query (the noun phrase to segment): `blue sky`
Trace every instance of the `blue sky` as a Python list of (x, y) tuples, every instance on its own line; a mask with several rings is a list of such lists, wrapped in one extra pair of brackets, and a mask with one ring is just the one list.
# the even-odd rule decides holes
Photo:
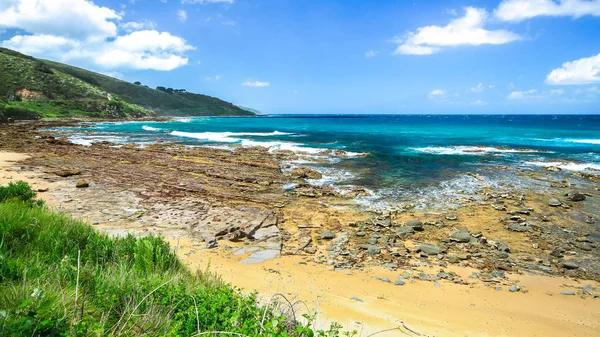
[(0, 0), (0, 45), (37, 56), (76, 65), (154, 87), (161, 85), (216, 96), (240, 105), (256, 108), (266, 113), (600, 113), (600, 0), (413, 1), (224, 0)]

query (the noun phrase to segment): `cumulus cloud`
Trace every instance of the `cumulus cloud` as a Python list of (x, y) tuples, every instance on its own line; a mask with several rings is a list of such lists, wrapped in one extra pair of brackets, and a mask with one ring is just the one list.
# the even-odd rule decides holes
[(435, 89), (429, 93), (429, 96), (431, 99), (444, 97), (446, 96), (446, 92), (444, 90), (440, 89)]
[(5, 0), (0, 7), (0, 28), (16, 29), (19, 33), (6, 40), (0, 42), (0, 46), (17, 50), (24, 53), (65, 62), (81, 60), (109, 69), (123, 68), (136, 69), (150, 69), (168, 71), (187, 64), (189, 60), (183, 54), (193, 48), (184, 39), (167, 33), (154, 30), (155, 24), (150, 21), (130, 22), (119, 25), (122, 16), (110, 8), (97, 6), (93, 1), (79, 0)]
[(40, 0), (3, 0), (4, 4), (0, 12), (0, 27), (21, 29), (33, 34), (43, 34), (77, 39), (96, 40), (114, 36), (117, 32), (117, 26), (115, 21), (121, 19), (121, 15), (109, 8), (98, 6), (91, 2), (83, 0), (54, 0), (50, 1)]
[(570, 62), (565, 62), (562, 66), (551, 71), (547, 76), (546, 81), (548, 84), (559, 85), (569, 85), (586, 84), (600, 82), (600, 52), (599, 54), (588, 58), (583, 58)]
[(257, 81), (248, 81), (243, 83), (242, 82), (242, 86), (253, 87), (266, 87), (270, 86), (270, 84), (269, 82)]
[(503, 21), (517, 22), (539, 16), (568, 16), (576, 18), (587, 15), (600, 16), (600, 1), (598, 0), (509, 0), (505, 0), (499, 6), (494, 13), (497, 18)]
[(487, 30), (483, 28), (488, 16), (487, 12), (483, 9), (470, 7), (466, 7), (464, 16), (451, 20), (449, 24), (445, 26), (427, 26), (418, 28), (416, 32), (411, 32), (404, 38), (398, 38), (395, 40), (399, 45), (393, 54), (424, 55), (433, 54), (438, 52), (443, 48), (464, 45), (503, 44), (519, 40), (520, 36), (514, 33), (504, 30)]
[(148, 20), (140, 20), (142, 21), (134, 22), (127, 22), (120, 25), (118, 27), (128, 32), (136, 31), (141, 30), (152, 30), (156, 29), (156, 23), (152, 21)]
[(379, 52), (380, 51), (371, 50), (367, 50), (369, 51), (365, 52), (365, 57), (368, 58), (372, 58), (376, 56)]
[(529, 98), (537, 97), (537, 90), (529, 90), (525, 91), (514, 91), (510, 93), (507, 97), (507, 99), (511, 100), (515, 100)]

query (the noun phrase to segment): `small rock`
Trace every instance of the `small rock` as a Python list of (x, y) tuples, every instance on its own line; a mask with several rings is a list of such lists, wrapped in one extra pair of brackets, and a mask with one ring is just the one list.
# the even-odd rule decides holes
[(450, 221), (455, 221), (457, 220), (457, 216), (455, 215), (446, 215), (446, 217), (445, 218)]
[(576, 293), (571, 290), (564, 290), (560, 293), (563, 295), (570, 295), (568, 296), (576, 295), (574, 294)]
[(83, 179), (78, 179), (76, 182), (76, 187), (79, 188), (85, 188), (89, 187), (89, 182)]
[(349, 300), (351, 300), (358, 302), (363, 303), (365, 302), (361, 299), (357, 297), (353, 296), (349, 298), (351, 299)]
[(571, 270), (578, 269), (579, 267), (579, 265), (574, 262), (570, 261), (563, 261), (562, 266), (566, 269)]
[(427, 281), (431, 281), (431, 276), (425, 273), (421, 272), (422, 273), (419, 273), (418, 277), (420, 280)]
[(510, 292), (519, 292), (521, 289), (522, 288), (518, 285), (513, 284), (509, 289)]
[(377, 246), (373, 245), (369, 245), (368, 249), (367, 247), (367, 252), (372, 255), (376, 255), (381, 253), (381, 248), (380, 248)]
[(554, 199), (549, 199), (548, 204), (548, 205), (552, 207), (556, 207), (561, 206), (562, 203), (557, 199), (553, 198)]
[(461, 243), (466, 243), (470, 241), (471, 237), (470, 233), (467, 229), (463, 228), (464, 229), (459, 229), (451, 232), (450, 235), (450, 240), (453, 241)]
[(415, 232), (414, 228), (409, 226), (402, 226), (398, 228), (396, 233), (398, 234), (396, 235), (400, 235), (411, 234)]
[(565, 194), (568, 200), (575, 202), (578, 202), (583, 201), (586, 199), (585, 195), (582, 194), (578, 191), (571, 191)]
[(54, 171), (54, 174), (61, 177), (68, 177), (81, 174), (81, 171), (79, 170), (74, 170), (64, 169), (66, 170), (62, 170)]
[(318, 179), (322, 179), (322, 175), (320, 172), (304, 167), (300, 167), (292, 170), (290, 173), (293, 177), (298, 178)]
[(391, 281), (387, 278), (376, 277), (377, 280), (387, 283), (391, 283)]
[(416, 247), (418, 252), (419, 251), (422, 252), (428, 255), (437, 255), (441, 253), (441, 249), (438, 247), (434, 245), (430, 244), (421, 244)]
[(319, 236), (319, 239), (326, 240), (330, 240), (335, 238), (335, 234), (332, 231), (328, 230), (323, 230)]
[(398, 285), (397, 286), (399, 285), (403, 286), (401, 285), (405, 285), (405, 282), (401, 280), (396, 280), (394, 283), (394, 285)]
[(436, 282), (434, 284), (435, 287), (440, 287), (440, 283)]
[(457, 256), (453, 255), (447, 255), (447, 259), (449, 263), (455, 264), (459, 262), (459, 258)]
[(408, 226), (413, 228), (414, 229), (422, 229), (423, 227), (423, 223), (419, 220), (408, 220), (405, 224), (405, 226)]

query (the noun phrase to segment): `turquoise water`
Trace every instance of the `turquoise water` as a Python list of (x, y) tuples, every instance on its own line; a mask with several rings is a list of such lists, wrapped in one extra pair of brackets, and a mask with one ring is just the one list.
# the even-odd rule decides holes
[[(431, 188), (464, 188), (469, 182), (465, 172), (485, 173), (499, 166), (515, 166), (527, 169), (541, 169), (545, 166), (559, 166), (565, 171), (587, 171), (600, 170), (600, 116), (517, 116), (513, 115), (499, 116), (401, 115), (343, 116), (284, 116), (253, 117), (201, 118), (164, 122), (98, 123), (89, 128), (64, 129), (73, 141), (85, 144), (95, 141), (106, 140), (123, 143), (152, 143), (159, 139), (187, 145), (231, 148), (237, 146), (263, 146), (272, 150), (291, 150), (307, 157), (290, 164), (310, 166), (326, 174), (324, 179), (312, 182), (316, 184), (329, 184), (339, 187), (357, 185), (368, 188), (380, 197), (399, 198), (406, 193)], [(326, 149), (343, 150), (339, 153), (321, 153)], [(317, 158), (319, 163), (309, 162)]]

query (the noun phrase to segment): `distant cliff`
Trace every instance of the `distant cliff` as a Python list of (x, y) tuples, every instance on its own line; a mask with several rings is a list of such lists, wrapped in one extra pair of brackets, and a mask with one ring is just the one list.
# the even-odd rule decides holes
[(255, 114), (229, 103), (211, 96), (191, 93), (184, 90), (160, 87), (152, 89), (137, 83), (131, 83), (83, 69), (59, 63), (34, 58), (9, 49), (0, 48), (0, 120), (9, 118), (20, 119), (33, 119), (41, 117), (62, 117), (81, 116), (103, 118), (136, 118), (154, 116), (250, 116)]

